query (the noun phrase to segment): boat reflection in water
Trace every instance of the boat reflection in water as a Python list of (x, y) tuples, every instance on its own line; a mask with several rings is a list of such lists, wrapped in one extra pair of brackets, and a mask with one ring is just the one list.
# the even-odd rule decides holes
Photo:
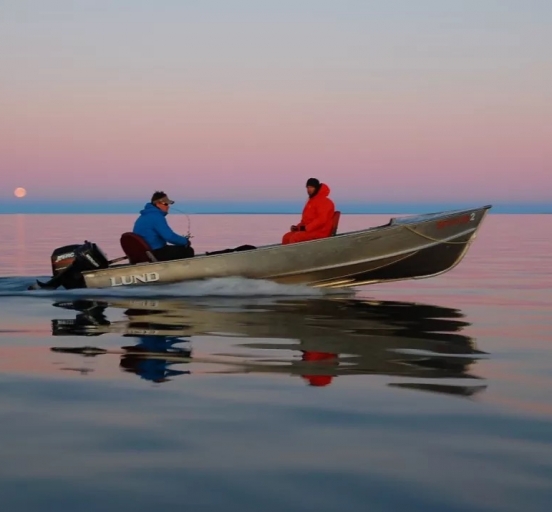
[[(192, 363), (205, 363), (209, 373), (276, 373), (302, 377), (307, 384), (322, 387), (331, 384), (336, 377), (373, 374), (391, 377), (390, 386), (469, 396), (486, 388), (479, 378), (468, 372), (485, 353), (477, 350), (473, 339), (461, 333), (468, 324), (459, 310), (439, 306), (413, 303), (332, 298), (308, 299), (235, 299), (199, 300), (173, 299), (131, 300), (116, 299), (57, 302), (55, 306), (77, 311), (75, 319), (51, 321), (54, 336), (96, 336), (104, 334), (120, 334), (124, 339), (135, 338), (135, 344), (126, 343), (117, 350), (89, 346), (73, 347), (52, 347), (55, 351), (81, 354), (88, 357), (104, 354), (120, 354), (120, 368), (152, 381), (162, 382), (191, 372), (182, 370)], [(120, 317), (124, 319), (108, 320), (110, 314)], [(189, 346), (192, 338), (197, 351)]]

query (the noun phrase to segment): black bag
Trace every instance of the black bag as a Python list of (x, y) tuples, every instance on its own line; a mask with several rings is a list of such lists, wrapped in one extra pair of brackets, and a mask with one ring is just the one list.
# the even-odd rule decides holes
[(256, 247), (251, 245), (244, 245), (231, 249), (227, 249), (218, 251), (208, 252), (204, 253), (207, 255), (223, 254), (226, 253), (243, 251), (252, 250), (256, 249)]

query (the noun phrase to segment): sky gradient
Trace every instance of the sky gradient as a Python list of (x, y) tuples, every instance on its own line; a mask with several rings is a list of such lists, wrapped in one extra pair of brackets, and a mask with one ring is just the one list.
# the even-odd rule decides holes
[[(386, 2), (365, 0), (191, 1), (94, 0), (84, 1), (0, 0), (0, 211), (27, 211), (61, 203), (90, 204), (143, 204), (157, 188), (165, 191), (182, 205), (235, 205), (303, 204), (305, 179), (315, 176), (328, 184), (338, 204), (363, 205), (430, 205), (467, 204), (534, 205), (541, 212), (552, 200), (552, 2), (531, 0), (391, 0)], [(14, 199), (13, 190), (20, 186), (29, 190), (25, 199)]]

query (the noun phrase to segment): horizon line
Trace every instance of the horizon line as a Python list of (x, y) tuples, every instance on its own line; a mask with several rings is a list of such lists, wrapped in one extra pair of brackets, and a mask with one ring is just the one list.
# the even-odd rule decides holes
[[(498, 202), (494, 204), (490, 202), (458, 201), (443, 202), (431, 201), (401, 203), (385, 202), (367, 204), (354, 201), (345, 201), (335, 206), (343, 215), (356, 214), (408, 215), (431, 213), (453, 210), (476, 208), (491, 204), (490, 214), (552, 214), (552, 204), (547, 202), (517, 202)], [(133, 214), (138, 215), (144, 204), (142, 201), (98, 201), (94, 200), (84, 201), (37, 201), (32, 203), (12, 198), (10, 201), (0, 203), (0, 214)], [(186, 201), (182, 208), (174, 207), (170, 215), (200, 215), (246, 215), (250, 214), (267, 215), (296, 215), (302, 212), (303, 204), (295, 201), (250, 202), (216, 201)]]
[[(6, 212), (0, 211), (0, 215), (27, 215), (31, 216), (38, 215), (134, 215), (136, 212), (96, 212), (92, 211), (82, 212), (67, 211), (47, 212)], [(278, 212), (248, 211), (241, 212), (239, 211), (217, 211), (215, 212), (190, 212), (184, 213), (176, 212), (171, 214), (171, 216), (184, 215), (301, 215), (301, 212)], [(552, 215), (552, 211), (542, 211), (538, 210), (532, 211), (495, 211), (489, 210), (488, 215)], [(420, 215), (420, 212), (413, 212), (381, 211), (376, 212), (372, 211), (368, 212), (344, 212), (340, 211), (341, 215)], [(439, 213), (437, 212), (427, 212), (430, 213)]]

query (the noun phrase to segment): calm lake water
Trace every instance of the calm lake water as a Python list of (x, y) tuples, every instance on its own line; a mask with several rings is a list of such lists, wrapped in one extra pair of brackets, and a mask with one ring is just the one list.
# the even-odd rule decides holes
[[(1, 512), (67, 510), (83, 512), (177, 510), (271, 511), (550, 511), (552, 500), (552, 215), (490, 215), (461, 265), (445, 275), (426, 280), (370, 286), (343, 293), (235, 279), (217, 280), (119, 292), (85, 291), (27, 292), (25, 287), (37, 277), (49, 275), (51, 250), (66, 244), (94, 241), (112, 258), (120, 256), (119, 235), (132, 227), (133, 215), (0, 215), (0, 276), (0, 508)], [(190, 218), (196, 253), (249, 243), (255, 245), (277, 242), (297, 216), (275, 215), (201, 215)], [(385, 223), (390, 216), (342, 216), (340, 232)], [(189, 223), (184, 215), (172, 215), (169, 223), (185, 234)]]

